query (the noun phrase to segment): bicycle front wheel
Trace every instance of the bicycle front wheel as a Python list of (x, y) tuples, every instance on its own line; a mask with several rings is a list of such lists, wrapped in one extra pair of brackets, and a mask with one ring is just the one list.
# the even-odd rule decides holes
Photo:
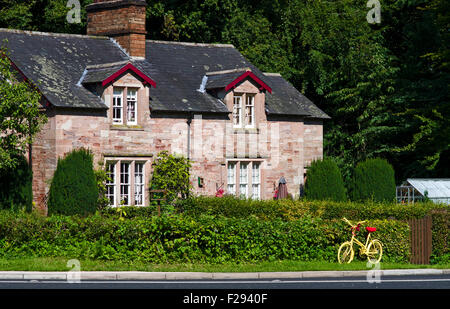
[(382, 245), (380, 241), (376, 239), (375, 239), (371, 241), (370, 242), (367, 248), (367, 253), (368, 261), (373, 264), (379, 263), (382, 257), (383, 249), (382, 250)]
[(348, 242), (344, 242), (339, 248), (338, 253), (338, 260), (340, 264), (345, 263), (349, 263), (353, 260), (354, 254), (354, 250), (353, 250), (351, 242), (347, 241)]

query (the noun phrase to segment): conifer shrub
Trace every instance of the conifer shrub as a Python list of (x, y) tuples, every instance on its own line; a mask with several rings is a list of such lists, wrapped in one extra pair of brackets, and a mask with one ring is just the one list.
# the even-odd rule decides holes
[(58, 164), (51, 183), (48, 202), (48, 214), (77, 215), (87, 215), (96, 211), (98, 198), (99, 197), (95, 173), (93, 167), (93, 154), (88, 150), (81, 148), (72, 151), (63, 158), (58, 159)]
[(315, 200), (321, 200), (344, 201), (346, 200), (346, 191), (341, 173), (335, 161), (329, 157), (322, 160), (316, 160), (312, 162), (310, 167), (307, 172), (307, 179), (305, 185), (305, 195), (308, 199)]
[(352, 181), (350, 185), (351, 191), (351, 199), (355, 201), (362, 201), (370, 199), (379, 202), (392, 202), (395, 198), (396, 187), (393, 167), (384, 159), (378, 158), (373, 159), (368, 159), (365, 161), (359, 163), (354, 170)]
[(24, 209), (27, 211), (32, 211), (32, 172), (26, 159), (23, 155), (17, 158), (18, 165), (14, 169), (6, 168), (0, 170), (0, 209), (9, 209), (15, 211), (15, 210)]

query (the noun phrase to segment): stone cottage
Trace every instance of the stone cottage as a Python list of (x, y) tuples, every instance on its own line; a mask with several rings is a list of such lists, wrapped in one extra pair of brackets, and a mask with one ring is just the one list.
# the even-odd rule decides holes
[(0, 41), (6, 40), (11, 60), (22, 76), (36, 85), (42, 95), (42, 104), (49, 121), (41, 131), (31, 149), (34, 200), (38, 208), (46, 212), (45, 200), (58, 159), (75, 148), (84, 147), (91, 149), (95, 156), (94, 163), (104, 165), (112, 180), (107, 185), (111, 206), (117, 206), (122, 200), (127, 205), (149, 205), (148, 184), (152, 170), (152, 163), (158, 153), (163, 150), (186, 156), (192, 161), (191, 177), (194, 190), (197, 194), (212, 195), (221, 189), (228, 193), (249, 198), (271, 199), (282, 175), (286, 180), (289, 193), (296, 196), (304, 179), (305, 169), (313, 159), (323, 157), (323, 120), (329, 117), (296, 89), (279, 74), (262, 72), (239, 53), (231, 44), (202, 44), (146, 40), (145, 13), (147, 3), (143, 0), (96, 0), (87, 7), (88, 19), (87, 35), (60, 34), (0, 29)]

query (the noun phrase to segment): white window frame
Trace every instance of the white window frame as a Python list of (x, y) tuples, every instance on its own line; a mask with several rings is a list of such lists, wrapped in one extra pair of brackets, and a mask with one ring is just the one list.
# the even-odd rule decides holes
[[(108, 198), (109, 202), (109, 206), (114, 207), (116, 206), (117, 198), (116, 178), (117, 175), (116, 170), (117, 162), (113, 161), (108, 161), (106, 164), (106, 173), (109, 178), (106, 182), (106, 197)], [(113, 202), (111, 204), (111, 197)], [(112, 167), (112, 169), (109, 168)]]
[[(120, 180), (119, 178), (120, 186), (120, 198), (119, 205), (122, 206), (130, 206), (131, 198), (131, 165), (132, 167), (131, 162), (127, 161), (121, 161), (120, 164)], [(125, 196), (128, 200), (126, 202), (122, 204)], [(125, 173), (125, 169), (124, 166), (128, 166), (127, 170)], [(127, 189), (126, 192), (125, 194), (125, 189)]]
[[(240, 94), (235, 94), (233, 97), (233, 124), (234, 128), (241, 128), (242, 126), (243, 121), (242, 116), (243, 104), (242, 103), (244, 99), (244, 96)], [(237, 122), (236, 120), (237, 118)]]
[[(145, 189), (144, 191), (145, 185), (145, 162), (138, 161), (134, 161), (134, 205), (137, 206), (144, 206), (145, 204)], [(139, 198), (141, 202), (139, 204), (138, 202)], [(138, 181), (139, 179), (140, 177), (140, 181)], [(140, 166), (140, 168), (137, 167)]]
[[(124, 89), (122, 88), (113, 88), (113, 101), (112, 118), (113, 124), (123, 124), (123, 112), (124, 108), (123, 99), (123, 93)], [(116, 117), (115, 118), (116, 112), (116, 110), (120, 111), (120, 118)]]
[(252, 162), (252, 199), (260, 199), (261, 197), (260, 189), (261, 187), (261, 171), (260, 166), (261, 168), (261, 163), (259, 162)]
[[(138, 89), (134, 88), (127, 88), (127, 124), (132, 125), (137, 125), (138, 113)], [(132, 110), (129, 105), (134, 105), (134, 121), (131, 121), (130, 118)]]
[[(245, 107), (244, 116), (245, 114), (244, 123), (246, 128), (254, 128), (255, 124), (255, 95), (247, 94), (245, 96)], [(250, 115), (248, 112), (249, 107), (250, 109)], [(251, 119), (250, 123), (249, 121), (249, 116)]]
[(227, 191), (229, 194), (236, 195), (236, 162), (228, 162), (227, 171)]
[(250, 162), (242, 161), (241, 161), (239, 165), (240, 165), (239, 172), (239, 197), (243, 196), (247, 199), (249, 197), (248, 182), (249, 173), (248, 173)]

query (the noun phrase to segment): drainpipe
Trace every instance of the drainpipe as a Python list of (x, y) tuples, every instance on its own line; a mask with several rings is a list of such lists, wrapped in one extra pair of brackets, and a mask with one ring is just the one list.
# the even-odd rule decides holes
[(190, 138), (191, 132), (191, 125), (193, 116), (191, 112), (188, 114), (187, 123), (188, 128), (187, 133), (187, 159), (190, 160), (190, 148), (191, 136)]

